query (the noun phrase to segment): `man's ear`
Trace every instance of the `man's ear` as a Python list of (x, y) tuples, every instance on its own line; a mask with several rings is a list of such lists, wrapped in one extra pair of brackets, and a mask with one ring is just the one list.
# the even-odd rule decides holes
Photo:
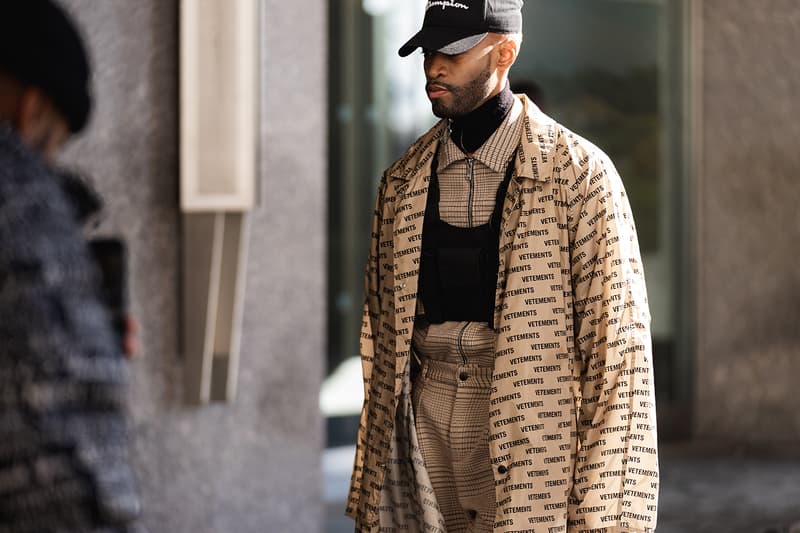
[(499, 44), (498, 68), (509, 70), (515, 61), (519, 52), (519, 44), (516, 39), (511, 38), (507, 38)]
[(25, 139), (36, 139), (40, 137), (42, 128), (46, 127), (46, 120), (48, 107), (46, 97), (42, 90), (36, 87), (31, 86), (23, 88), (19, 96), (15, 120), (15, 126), (21, 137)]

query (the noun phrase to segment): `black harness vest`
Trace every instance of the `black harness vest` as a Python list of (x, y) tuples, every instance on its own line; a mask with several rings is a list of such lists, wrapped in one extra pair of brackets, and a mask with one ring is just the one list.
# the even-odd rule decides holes
[(502, 208), (514, 167), (514, 157), (510, 161), (496, 195), (495, 205), (489, 221), (485, 224), (470, 228), (456, 227), (441, 220), (439, 205), (440, 194), (437, 174), (438, 149), (433, 159), (424, 221), (420, 270), (420, 294), (427, 321), (431, 323), (455, 321), (488, 322), (489, 326), (493, 327), (496, 286), (499, 263), (499, 236)]

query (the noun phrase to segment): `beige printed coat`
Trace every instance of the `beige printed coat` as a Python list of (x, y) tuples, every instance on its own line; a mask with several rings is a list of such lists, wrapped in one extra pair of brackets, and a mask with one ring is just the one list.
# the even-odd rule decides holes
[[(494, 532), (651, 532), (657, 523), (658, 469), (649, 315), (641, 261), (631, 212), (621, 181), (611, 161), (595, 146), (559, 125), (523, 96), (524, 112), (520, 146), (515, 157), (515, 172), (502, 209), (500, 256), (494, 325), (497, 331), (489, 428), (490, 453), (495, 475), (497, 509)], [(388, 462), (419, 460), (398, 450), (398, 435), (414, 434), (414, 427), (398, 427), (398, 408), (406, 409), (412, 331), (415, 314), (423, 222), (432, 158), (447, 127), (440, 121), (383, 174), (379, 189), (366, 276), (366, 299), (361, 337), (365, 397), (348, 508), (359, 532), (394, 531), (379, 524)], [(437, 530), (426, 522), (408, 529)], [(413, 491), (405, 491), (403, 498), (424, 498)]]

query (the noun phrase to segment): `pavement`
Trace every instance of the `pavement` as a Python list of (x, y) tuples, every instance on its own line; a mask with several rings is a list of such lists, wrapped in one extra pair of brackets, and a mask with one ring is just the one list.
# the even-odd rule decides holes
[[(688, 442), (660, 444), (661, 486), (657, 533), (800, 533), (800, 448), (760, 450), (709, 443)], [(354, 450), (351, 446), (327, 449), (323, 456), (324, 488), (326, 519), (323, 533), (353, 533), (353, 522), (343, 514)]]

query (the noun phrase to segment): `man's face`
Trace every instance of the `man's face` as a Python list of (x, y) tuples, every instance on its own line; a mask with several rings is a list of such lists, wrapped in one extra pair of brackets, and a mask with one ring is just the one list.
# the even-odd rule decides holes
[(52, 162), (70, 136), (68, 121), (42, 89), (32, 85), (26, 85), (12, 77), (0, 72), (0, 123), (7, 122), (15, 129), (23, 141), (49, 161)]
[(50, 162), (54, 160), (70, 136), (70, 131), (68, 121), (42, 89), (31, 85), (25, 85), (14, 79), (0, 74), (0, 122), (8, 122), (13, 127), (24, 142)]
[(492, 55), (495, 45), (488, 37), (468, 51), (457, 55), (449, 55), (425, 50), (424, 70), (427, 78), (426, 90), (432, 105), (433, 114), (441, 118), (455, 118), (465, 115), (480, 106), (491, 94), (497, 82), (495, 62)]

